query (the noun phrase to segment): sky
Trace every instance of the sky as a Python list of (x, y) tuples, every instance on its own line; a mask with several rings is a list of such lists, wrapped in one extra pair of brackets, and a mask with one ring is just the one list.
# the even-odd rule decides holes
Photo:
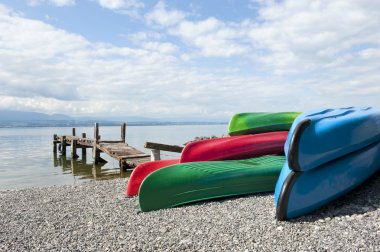
[(97, 116), (110, 117), (137, 116), (161, 118), (230, 118), (234, 113), (262, 111), (305, 111), (316, 108), (358, 106), (380, 106), (380, 2), (371, 0), (312, 0), (308, 1), (290, 0), (280, 1), (268, 0), (50, 0), (0, 0), (0, 109), (41, 112), (50, 114), (59, 113), (75, 116)]

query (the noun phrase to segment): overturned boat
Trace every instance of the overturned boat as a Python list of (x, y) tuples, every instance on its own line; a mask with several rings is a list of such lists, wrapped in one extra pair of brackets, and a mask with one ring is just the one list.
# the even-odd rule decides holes
[(348, 108), (316, 110), (304, 113), (297, 117), (292, 126), (285, 145), (285, 152), (287, 160), (284, 165), (276, 185), (275, 196), (276, 217), (280, 220), (291, 219), (311, 212), (325, 205), (361, 184), (380, 168), (380, 111), (370, 107), (362, 108), (348, 107)]
[(267, 132), (282, 131), (289, 131), (294, 120), (301, 113), (297, 112), (251, 112), (247, 113), (239, 113), (234, 115), (231, 119), (229, 123), (228, 130), (229, 135), (234, 136), (239, 135), (254, 134)]
[(127, 184), (126, 193), (125, 191), (126, 196), (134, 196), (138, 194), (139, 187), (144, 179), (151, 173), (157, 170), (174, 164), (181, 163), (205, 161), (230, 160), (242, 159), (266, 155), (283, 155), (283, 151), (288, 132), (286, 131), (279, 132), (273, 132), (251, 135), (228, 137), (209, 139), (193, 142), (186, 145), (181, 154), (180, 159), (168, 160), (152, 161), (141, 164), (135, 168), (131, 175)]
[(285, 156), (262, 156), (253, 158), (241, 160), (198, 162), (185, 163), (173, 165), (156, 171), (147, 176), (140, 186), (139, 195), (139, 202), (142, 211), (150, 211), (173, 207), (193, 202), (230, 196), (243, 195), (261, 192), (273, 191), (282, 167), (285, 160)]

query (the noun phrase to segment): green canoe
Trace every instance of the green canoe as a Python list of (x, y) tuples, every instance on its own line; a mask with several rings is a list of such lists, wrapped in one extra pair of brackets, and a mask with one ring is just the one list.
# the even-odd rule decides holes
[(185, 163), (173, 165), (156, 171), (150, 174), (142, 183), (139, 192), (139, 204), (143, 212), (173, 207), (192, 202), (230, 196), (248, 194), (260, 192), (274, 191), (275, 185), (285, 160), (285, 156), (262, 156), (259, 157), (241, 160), (200, 162)]
[(267, 132), (278, 131), (289, 131), (294, 120), (301, 113), (297, 112), (283, 112), (271, 113), (259, 112), (257, 113), (242, 113), (236, 114), (231, 118), (228, 129), (229, 135), (233, 136), (237, 135), (254, 134)]

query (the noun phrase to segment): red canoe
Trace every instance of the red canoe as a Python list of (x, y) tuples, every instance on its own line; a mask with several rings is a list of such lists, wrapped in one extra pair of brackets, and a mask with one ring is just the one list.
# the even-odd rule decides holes
[(170, 160), (151, 161), (138, 165), (133, 171), (128, 182), (126, 192), (125, 191), (126, 196), (134, 196), (138, 194), (139, 187), (144, 179), (151, 173), (161, 168), (179, 163), (206, 161), (227, 160), (242, 159), (266, 155), (284, 155), (284, 146), (288, 133), (287, 131), (281, 131), (279, 132), (273, 132), (250, 135), (236, 136), (220, 138), (209, 139), (193, 142), (186, 145), (181, 154), (180, 159)]
[(261, 133), (263, 134), (248, 135), (210, 139), (193, 142), (185, 146), (180, 157), (180, 163), (206, 161), (229, 160), (233, 160), (244, 159), (258, 156), (278, 154), (283, 154), (284, 152), (283, 148), (287, 135), (287, 131), (280, 131), (282, 132)]

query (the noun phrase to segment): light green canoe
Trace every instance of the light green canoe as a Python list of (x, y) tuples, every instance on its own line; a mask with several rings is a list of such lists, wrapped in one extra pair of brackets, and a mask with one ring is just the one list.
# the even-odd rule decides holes
[(173, 207), (193, 202), (230, 196), (250, 194), (261, 192), (274, 191), (275, 185), (285, 160), (285, 156), (263, 156), (259, 157), (241, 160), (199, 162), (185, 163), (173, 165), (156, 171), (150, 174), (143, 182), (140, 187), (139, 194), (139, 202), (142, 211), (149, 211)]
[(229, 135), (233, 136), (237, 135), (254, 134), (267, 132), (278, 131), (289, 131), (294, 120), (301, 113), (297, 112), (282, 112), (272, 113), (258, 112), (256, 113), (242, 113), (236, 114), (231, 118), (228, 129)]

